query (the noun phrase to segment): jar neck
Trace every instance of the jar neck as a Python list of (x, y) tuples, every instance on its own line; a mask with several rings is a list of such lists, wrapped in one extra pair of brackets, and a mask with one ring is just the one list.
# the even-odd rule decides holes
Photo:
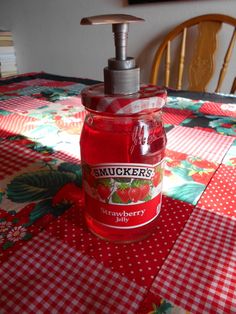
[(158, 108), (150, 110), (145, 110), (135, 113), (129, 113), (123, 114), (125, 113), (119, 114), (111, 112), (104, 112), (92, 110), (91, 108), (86, 108), (87, 113), (92, 115), (94, 116), (96, 115), (100, 117), (116, 119), (130, 118), (133, 119), (142, 119), (146, 117), (149, 118), (151, 114), (152, 116), (161, 116), (162, 114), (162, 109)]

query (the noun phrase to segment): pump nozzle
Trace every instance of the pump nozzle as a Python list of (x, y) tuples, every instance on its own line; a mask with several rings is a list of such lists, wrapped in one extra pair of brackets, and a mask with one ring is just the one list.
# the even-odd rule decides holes
[(81, 21), (81, 25), (91, 25), (112, 24), (112, 29), (114, 34), (115, 48), (115, 58), (108, 59), (108, 67), (104, 68), (104, 73), (105, 93), (110, 94), (131, 94), (137, 92), (139, 89), (139, 68), (136, 67), (134, 58), (127, 57), (127, 43), (129, 23), (144, 21), (143, 19), (129, 15), (121, 14), (113, 14), (109, 15), (102, 15), (83, 18)]

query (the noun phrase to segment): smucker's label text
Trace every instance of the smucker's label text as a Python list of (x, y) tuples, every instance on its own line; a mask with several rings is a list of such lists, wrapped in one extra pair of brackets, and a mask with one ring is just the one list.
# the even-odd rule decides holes
[(153, 177), (154, 175), (154, 168), (148, 167), (137, 167), (133, 166), (131, 167), (124, 166), (120, 165), (118, 167), (112, 166), (107, 165), (107, 166), (98, 167), (94, 167), (93, 170), (93, 174), (95, 178), (100, 178), (119, 177), (143, 179), (149, 179)]

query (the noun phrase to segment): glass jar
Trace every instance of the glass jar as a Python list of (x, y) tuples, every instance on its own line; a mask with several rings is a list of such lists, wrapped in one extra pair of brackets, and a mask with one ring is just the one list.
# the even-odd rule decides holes
[(155, 86), (143, 86), (138, 94), (126, 96), (108, 96), (103, 94), (101, 84), (84, 90), (82, 94), (82, 101), (88, 111), (84, 124), (81, 136), (81, 158), (83, 173), (83, 183), (85, 194), (85, 218), (87, 225), (91, 232), (104, 239), (117, 242), (129, 242), (141, 240), (150, 234), (156, 226), (156, 222), (161, 206), (161, 193), (163, 173), (163, 162), (166, 143), (166, 136), (163, 126), (161, 109), (166, 100), (166, 93)]

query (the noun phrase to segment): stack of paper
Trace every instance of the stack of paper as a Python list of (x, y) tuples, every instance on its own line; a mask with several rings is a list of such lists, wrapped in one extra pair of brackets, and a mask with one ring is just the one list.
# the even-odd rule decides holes
[(4, 31), (0, 30), (0, 77), (6, 77), (10, 76), (15, 75), (17, 74), (17, 70), (15, 52), (12, 36), (11, 32), (7, 31)]

